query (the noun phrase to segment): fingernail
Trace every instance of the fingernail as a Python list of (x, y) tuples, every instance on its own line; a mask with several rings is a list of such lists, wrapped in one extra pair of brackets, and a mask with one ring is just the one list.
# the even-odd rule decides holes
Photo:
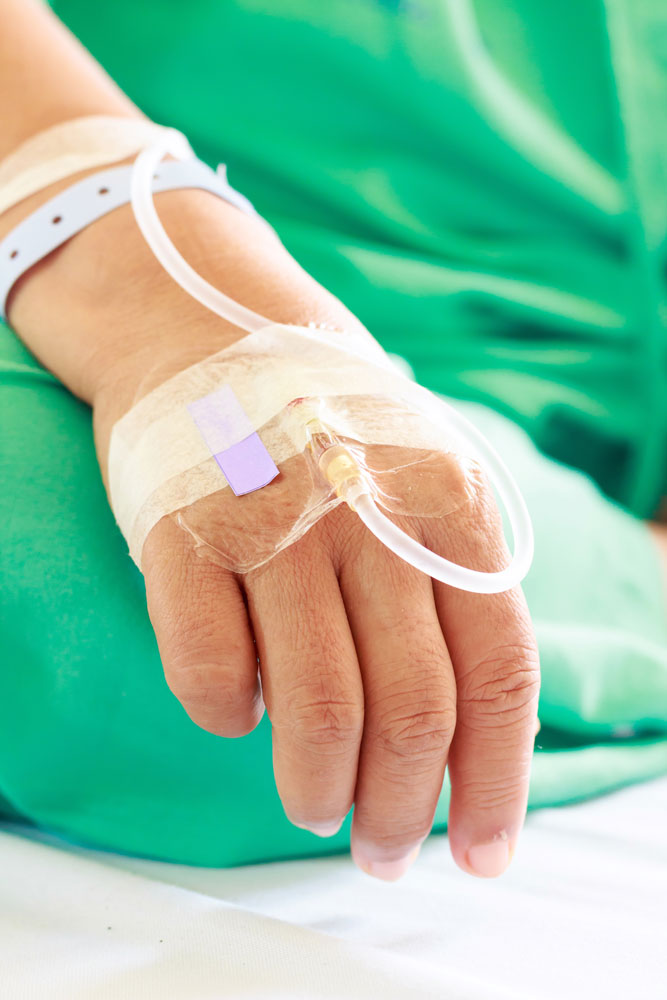
[(388, 881), (395, 881), (401, 878), (416, 860), (421, 848), (421, 842), (408, 853), (397, 859), (390, 861), (371, 860), (355, 849), (354, 854), (354, 860), (361, 869), (371, 876)]
[(343, 819), (329, 823), (312, 823), (307, 825), (293, 824), (300, 828), (307, 830), (320, 837), (328, 837), (333, 835), (339, 831), (344, 820), (344, 816)]
[(475, 874), (482, 877), (497, 877), (505, 871), (511, 859), (510, 846), (507, 835), (504, 831), (490, 842), (471, 846), (467, 852), (468, 864)]

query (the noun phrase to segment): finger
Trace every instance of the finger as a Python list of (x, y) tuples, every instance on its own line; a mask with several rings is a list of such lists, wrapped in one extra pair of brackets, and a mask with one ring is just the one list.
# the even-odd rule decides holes
[(351, 847), (355, 862), (370, 874), (390, 881), (399, 878), (415, 859), (422, 841), (429, 835), (443, 782), (448, 750), (456, 722), (456, 696), (452, 666), (437, 615), (430, 578), (407, 565), (376, 540), (361, 524), (357, 524), (354, 543), (349, 548), (357, 554), (341, 560), (340, 583), (358, 654), (365, 693), (365, 721), (356, 788)]
[(264, 699), (272, 725), (274, 771), (277, 790), (290, 822), (324, 836), (335, 833), (352, 806), (364, 713), (362, 686), (356, 655), (330, 555), (322, 541), (323, 531), (318, 524), (301, 540), (279, 554), (259, 571), (248, 575), (245, 580), (248, 603), (258, 647)]
[[(436, 605), (453, 663), (457, 686), (457, 727), (448, 758), (452, 790), (449, 821), (449, 838), (453, 856), (459, 866), (470, 873), (488, 877), (501, 875), (511, 860), (525, 816), (537, 714), (539, 687), (539, 658), (529, 613), (520, 587), (495, 596), (473, 594), (435, 582), (434, 587)], [(450, 559), (475, 569), (492, 572), (508, 564), (510, 556), (504, 541), (500, 516), (490, 491), (485, 487), (456, 514), (440, 520), (440, 535), (429, 538), (429, 544)]]
[(258, 673), (257, 656), (240, 587), (231, 573), (196, 553), (189, 535), (166, 516), (153, 528), (146, 541), (142, 557), (149, 614), (156, 636), (167, 683), (190, 717), (202, 728), (221, 736), (239, 737), (253, 730), (262, 718), (264, 709)]

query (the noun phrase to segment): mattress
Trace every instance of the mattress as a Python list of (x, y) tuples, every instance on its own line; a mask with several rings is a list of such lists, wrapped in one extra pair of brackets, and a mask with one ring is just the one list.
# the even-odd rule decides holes
[(667, 777), (575, 805), (531, 812), (511, 869), (498, 880), (479, 880), (463, 874), (453, 863), (445, 835), (431, 835), (411, 871), (396, 884), (376, 881), (354, 867), (349, 854), (220, 870), (173, 865), (70, 846), (45, 833), (5, 824), (0, 833), (0, 994), (12, 1000), (118, 1000), (216, 1000), (220, 998), (337, 1000), (419, 998), (470, 1000), (499, 998), (607, 1000), (667, 996)]

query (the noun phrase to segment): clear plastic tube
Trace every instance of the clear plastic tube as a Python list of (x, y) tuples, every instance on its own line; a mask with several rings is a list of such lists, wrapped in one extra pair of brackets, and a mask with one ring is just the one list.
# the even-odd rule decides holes
[(164, 268), (182, 288), (203, 305), (221, 317), (250, 332), (254, 332), (268, 326), (271, 321), (243, 306), (217, 289), (197, 273), (187, 262), (173, 245), (160, 221), (155, 208), (152, 195), (152, 178), (163, 157), (169, 153), (182, 158), (182, 149), (176, 144), (165, 141), (141, 151), (133, 166), (130, 189), (131, 204), (137, 225), (153, 253)]
[(474, 593), (490, 594), (504, 592), (519, 584), (529, 569), (532, 561), (532, 531), (526, 532), (526, 528), (530, 523), (528, 518), (523, 516), (525, 511), (508, 511), (514, 537), (520, 540), (510, 565), (505, 569), (494, 572), (476, 571), (452, 562), (425, 547), (403, 531), (379, 510), (370, 492), (360, 492), (350, 504), (370, 531), (388, 548), (406, 562), (442, 583)]
[[(498, 572), (476, 571), (449, 561), (422, 545), (404, 532), (379, 510), (359, 469), (338, 485), (339, 494), (358, 515), (371, 532), (400, 558), (439, 581), (469, 592), (490, 594), (503, 592), (519, 584), (529, 570), (533, 555), (533, 535), (531, 521), (521, 493), (504, 463), (477, 428), (452, 407), (442, 401), (456, 430), (469, 442), (481, 457), (508, 515), (514, 541), (514, 554), (509, 566)], [(206, 281), (184, 259), (170, 241), (158, 217), (152, 198), (152, 178), (162, 158), (169, 153), (181, 159), (183, 150), (166, 140), (140, 152), (134, 164), (131, 179), (131, 203), (138, 227), (155, 256), (170, 275), (183, 289), (208, 309), (250, 333), (266, 328), (272, 321), (239, 304)], [(339, 444), (331, 444), (340, 450)]]

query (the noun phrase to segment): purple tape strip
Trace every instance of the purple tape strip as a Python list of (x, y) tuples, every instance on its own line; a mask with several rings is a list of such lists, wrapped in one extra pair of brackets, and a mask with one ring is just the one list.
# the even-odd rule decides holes
[(261, 488), (273, 480), (279, 472), (230, 386), (226, 385), (219, 390), (191, 403), (187, 407), (204, 440), (210, 449), (235, 495), (239, 496)]
[(266, 485), (273, 480), (279, 471), (273, 462), (257, 433), (254, 433), (237, 444), (214, 456), (236, 496), (254, 491)]

